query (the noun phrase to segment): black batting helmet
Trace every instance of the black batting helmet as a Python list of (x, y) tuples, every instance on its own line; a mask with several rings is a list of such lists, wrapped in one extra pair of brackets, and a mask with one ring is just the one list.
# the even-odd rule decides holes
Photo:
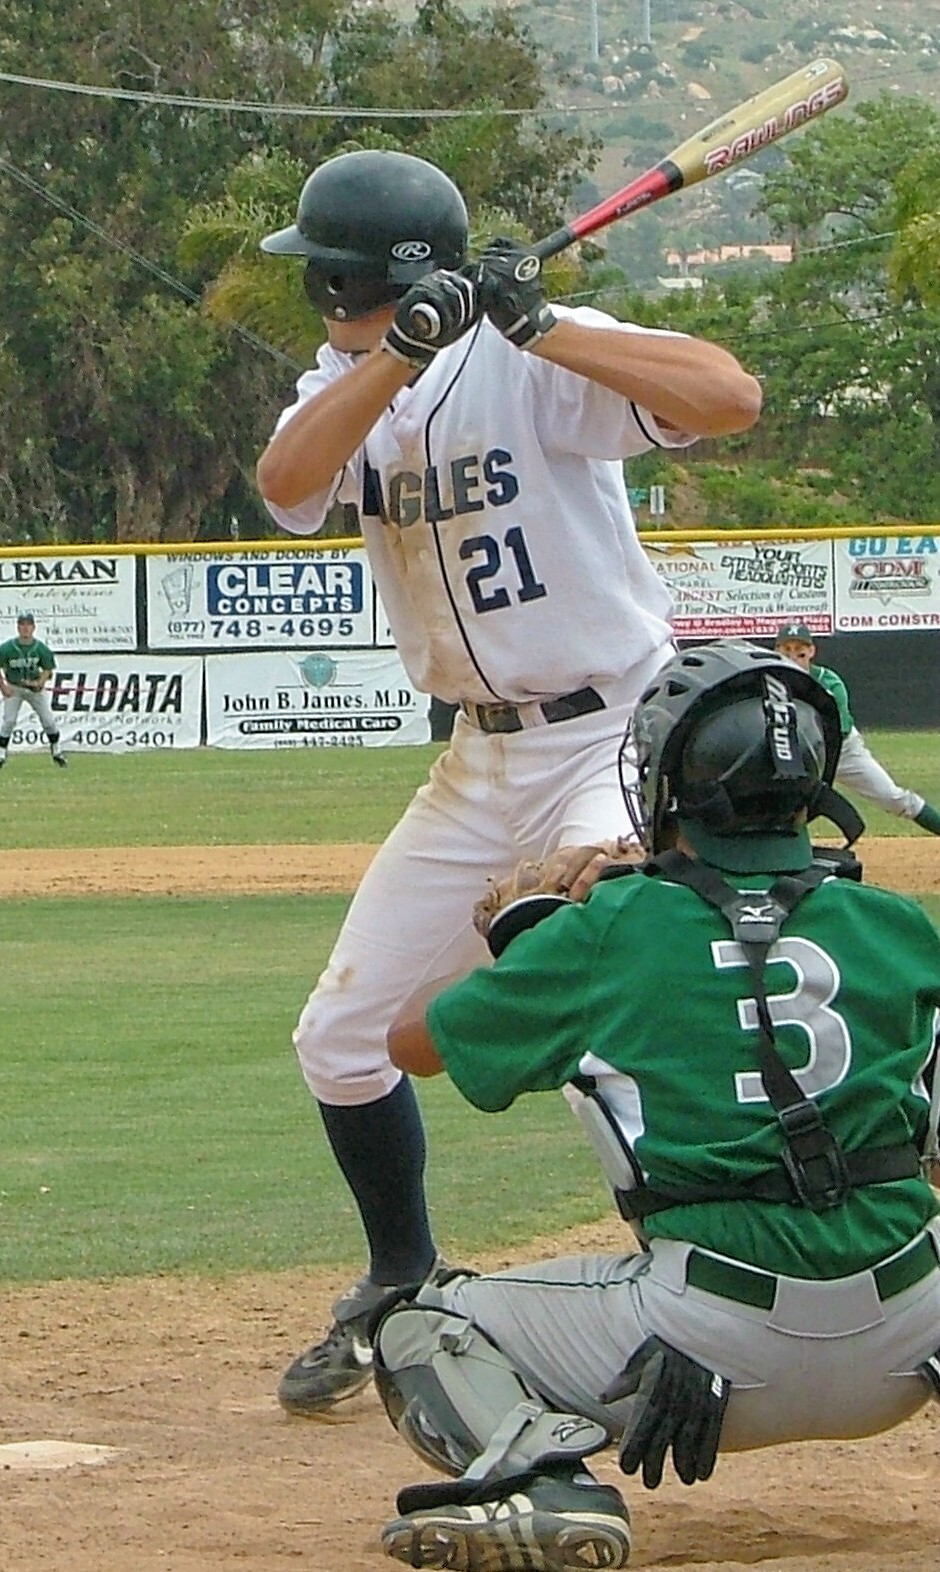
[(776, 842), (799, 833), (804, 809), (809, 819), (825, 812), (853, 840), (863, 828), (855, 813), (831, 788), (842, 742), (838, 710), (829, 693), (806, 671), (772, 651), (744, 641), (723, 640), (683, 652), (671, 659), (642, 694), (622, 749), (622, 759), (636, 765), (637, 783), (624, 786), (629, 814), (647, 850), (661, 851), (678, 823), (701, 855), (708, 855), (720, 840), (719, 852), (729, 853), (732, 842)]
[(457, 269), (465, 260), (468, 241), (468, 215), (462, 196), (452, 181), (435, 165), (408, 154), (385, 150), (365, 150), (338, 155), (318, 167), (308, 178), (301, 191), (295, 224), (264, 238), (263, 251), (306, 256), (305, 287), (309, 300), (322, 315), (341, 321), (357, 318), (399, 299), (413, 283), (435, 268)]

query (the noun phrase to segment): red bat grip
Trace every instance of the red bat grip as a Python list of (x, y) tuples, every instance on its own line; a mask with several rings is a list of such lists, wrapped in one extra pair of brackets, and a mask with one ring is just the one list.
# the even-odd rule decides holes
[(628, 185), (533, 246), (533, 252), (543, 260), (555, 255), (577, 240), (584, 238), (627, 214), (658, 200), (671, 192), (681, 188), (684, 180), (681, 171), (667, 159), (649, 170)]

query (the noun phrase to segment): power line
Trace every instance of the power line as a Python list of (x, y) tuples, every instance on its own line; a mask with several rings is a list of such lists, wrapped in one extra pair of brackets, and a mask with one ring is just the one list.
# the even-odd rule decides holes
[[(385, 120), (452, 119), (509, 117), (610, 115), (623, 106), (615, 102), (599, 105), (543, 105), (525, 108), (499, 106), (444, 109), (415, 107), (407, 109), (353, 105), (307, 105), (244, 99), (220, 99), (180, 94), (157, 93), (143, 89), (130, 89), (0, 71), (0, 82), (48, 91), (152, 105), (158, 107), (173, 107), (228, 113), (247, 113), (272, 117)], [(880, 74), (856, 77), (851, 85), (855, 88), (883, 83), (887, 74), (897, 81), (924, 74), (921, 67), (909, 66), (893, 72), (886, 66)]]
[[(0, 169), (41, 199), (127, 258), (192, 304), (200, 306), (200, 296), (168, 271), (108, 231), (5, 158), (0, 157)], [(305, 369), (290, 357), (234, 319), (227, 319), (226, 324), (237, 336), (256, 349), (260, 349), (293, 370), (300, 372)]]
[[(201, 297), (167, 270), (124, 242), (5, 158), (0, 157), (0, 169), (35, 195), (127, 258), (195, 306), (201, 306)], [(795, 337), (810, 337), (833, 328), (866, 328), (902, 315), (911, 315), (911, 307), (899, 307), (860, 319), (856, 318), (835, 317), (796, 329), (770, 329), (754, 327), (735, 334), (722, 335), (723, 342), (740, 342), (757, 338), (779, 337), (791, 332)], [(305, 369), (298, 362), (234, 319), (226, 319), (225, 325), (240, 339), (298, 373)], [(893, 231), (870, 237), (858, 237), (857, 241), (836, 242), (812, 250), (824, 251), (891, 237)], [(583, 300), (595, 301), (604, 294), (603, 290), (591, 290), (560, 297), (564, 303), (574, 305)]]
[(38, 78), (0, 71), (0, 82), (63, 93), (153, 105), (231, 113), (250, 113), (264, 116), (309, 118), (390, 120), (401, 119), (457, 119), (473, 117), (522, 117), (546, 114), (559, 115), (610, 114), (610, 106), (545, 106), (532, 108), (476, 107), (457, 109), (422, 108), (397, 109), (371, 106), (277, 104), (261, 100), (217, 99), (96, 85), (65, 80)]

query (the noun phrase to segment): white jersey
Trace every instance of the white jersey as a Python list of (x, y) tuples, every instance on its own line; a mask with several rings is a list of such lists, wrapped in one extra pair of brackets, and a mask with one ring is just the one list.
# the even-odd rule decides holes
[[(297, 534), (317, 533), (334, 501), (356, 504), (375, 580), (403, 664), (416, 688), (450, 702), (504, 700), (518, 704), (621, 678), (671, 639), (672, 600), (638, 542), (621, 462), (654, 446), (683, 447), (694, 438), (661, 429), (651, 413), (589, 380), (515, 348), (485, 318), (471, 334), (438, 354), (416, 383), (398, 394), (332, 485), (289, 511), (267, 504), (278, 525)], [(279, 417), (278, 430), (300, 406), (355, 364), (355, 357), (325, 345), (298, 383), (298, 399)], [(645, 332), (592, 309), (555, 307), (557, 314), (588, 325)]]

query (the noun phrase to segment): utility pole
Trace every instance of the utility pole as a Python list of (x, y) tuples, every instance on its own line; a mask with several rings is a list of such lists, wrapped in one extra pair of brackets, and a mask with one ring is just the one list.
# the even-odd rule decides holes
[(590, 0), (589, 17), (589, 57), (592, 63), (597, 64), (600, 58), (599, 41), (598, 7), (597, 0)]
[(641, 0), (641, 33), (640, 42), (643, 46), (652, 47), (651, 24), (651, 0)]

